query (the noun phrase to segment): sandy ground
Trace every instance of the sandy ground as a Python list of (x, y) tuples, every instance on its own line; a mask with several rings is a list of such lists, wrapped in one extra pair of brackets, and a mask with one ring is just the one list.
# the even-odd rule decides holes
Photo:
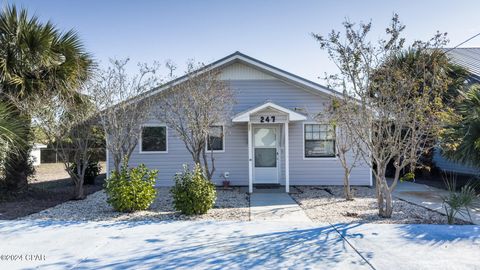
[[(375, 196), (375, 189), (368, 187), (354, 187), (355, 200), (351, 201), (346, 201), (343, 196), (343, 187), (339, 186), (298, 186), (295, 193), (291, 194), (292, 198), (296, 201), (313, 221), (321, 224), (330, 223), (349, 223), (353, 222), (370, 223), (399, 224), (447, 224), (446, 216), (434, 211), (399, 200), (394, 200), (394, 212), (391, 218), (386, 219), (378, 216), (377, 204)], [(457, 224), (464, 224), (467, 223), (458, 219)]]
[[(14, 219), (35, 213), (68, 201), (73, 197), (73, 192), (74, 186), (72, 181), (64, 169), (63, 163), (56, 163), (52, 164), (43, 164), (35, 168), (37, 173), (29, 181), (29, 185), (28, 189), (21, 192), (15, 193), (8, 192), (0, 189), (0, 220), (5, 219)], [(94, 185), (85, 185), (85, 194), (91, 194), (102, 189), (105, 175), (101, 174), (97, 179)], [(105, 167), (101, 162), (102, 168), (102, 173), (104, 173)]]

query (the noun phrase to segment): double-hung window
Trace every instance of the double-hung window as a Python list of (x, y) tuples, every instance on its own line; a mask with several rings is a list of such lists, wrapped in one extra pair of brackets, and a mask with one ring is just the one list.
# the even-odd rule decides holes
[(304, 158), (316, 158), (331, 157), (335, 157), (335, 128), (333, 125), (323, 124), (304, 124)]
[(153, 153), (157, 152), (158, 153), (167, 152), (167, 127), (159, 125), (146, 125), (142, 127), (140, 146), (141, 147), (140, 152), (150, 153), (149, 152)]

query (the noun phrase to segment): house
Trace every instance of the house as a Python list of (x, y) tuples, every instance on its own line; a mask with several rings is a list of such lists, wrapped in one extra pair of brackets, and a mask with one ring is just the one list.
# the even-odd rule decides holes
[[(445, 51), (451, 62), (460, 66), (464, 68), (469, 72), (468, 83), (473, 84), (480, 83), (480, 48), (458, 48), (450, 49), (446, 48)], [(433, 155), (433, 161), (438, 168), (442, 171), (451, 172), (458, 174), (467, 175), (480, 175), (480, 168), (473, 167), (450, 160), (443, 156), (440, 148), (435, 148)]]
[[(238, 52), (236, 52), (209, 65), (208, 68), (220, 69), (221, 79), (227, 81), (235, 93), (234, 115), (229, 123), (213, 127), (210, 137), (216, 137), (216, 143), (211, 145), (214, 151), (216, 172), (212, 180), (217, 184), (221, 184), (225, 177), (229, 179), (232, 185), (248, 186), (251, 193), (255, 184), (277, 184), (285, 187), (287, 193), (292, 185), (343, 185), (343, 169), (335, 153), (335, 127), (327, 123), (317, 122), (314, 117), (322, 112), (332, 96), (338, 93), (330, 89)], [(175, 131), (158, 121), (143, 123), (143, 131), (137, 147), (131, 156), (130, 165), (135, 166), (142, 163), (159, 171), (157, 184), (161, 186), (173, 186), (173, 177), (182, 167), (183, 163), (192, 163), (191, 158), (182, 141), (176, 137)], [(353, 169), (351, 176), (351, 185), (372, 185), (371, 169), (364, 164)], [(156, 149), (144, 144), (146, 136), (162, 141)], [(172, 84), (168, 84), (151, 92), (155, 95), (168, 88)], [(110, 158), (107, 153), (107, 163), (109, 167), (113, 166)], [(187, 78), (182, 77), (172, 83), (179, 83)]]

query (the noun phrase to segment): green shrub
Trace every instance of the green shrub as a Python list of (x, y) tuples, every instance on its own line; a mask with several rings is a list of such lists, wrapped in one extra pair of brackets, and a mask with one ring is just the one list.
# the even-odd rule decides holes
[(407, 181), (414, 181), (415, 179), (415, 174), (413, 172), (409, 172), (407, 173), (400, 178), (401, 183), (402, 182)]
[(193, 171), (189, 171), (188, 167), (184, 165), (184, 170), (182, 173), (175, 175), (175, 185), (172, 189), (171, 192), (173, 196), (173, 203), (175, 209), (187, 215), (195, 215), (204, 214), (213, 207), (216, 199), (216, 192), (214, 184), (206, 178), (202, 168), (197, 164)]
[(154, 201), (156, 194), (156, 189), (154, 188), (155, 182), (158, 172), (158, 170), (149, 170), (143, 163), (136, 168), (129, 169), (124, 165), (119, 173), (113, 172), (111, 177), (106, 181), (105, 186), (106, 192), (108, 197), (107, 201), (116, 211), (125, 212), (131, 212), (141, 210), (146, 210)]
[[(87, 167), (85, 172), (84, 181), (84, 185), (93, 185), (95, 182), (95, 178), (100, 174), (101, 168), (100, 164), (99, 163), (95, 161), (96, 162), (90, 162)], [(78, 171), (77, 170), (77, 165), (78, 164), (74, 163), (70, 166), (70, 169), (74, 172)]]

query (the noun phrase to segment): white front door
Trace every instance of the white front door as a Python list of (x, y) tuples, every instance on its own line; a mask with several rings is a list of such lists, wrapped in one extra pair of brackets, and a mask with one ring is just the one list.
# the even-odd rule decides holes
[(278, 145), (279, 133), (277, 127), (254, 127), (253, 132), (253, 146), (254, 168), (253, 183), (258, 184), (269, 184), (278, 183)]

